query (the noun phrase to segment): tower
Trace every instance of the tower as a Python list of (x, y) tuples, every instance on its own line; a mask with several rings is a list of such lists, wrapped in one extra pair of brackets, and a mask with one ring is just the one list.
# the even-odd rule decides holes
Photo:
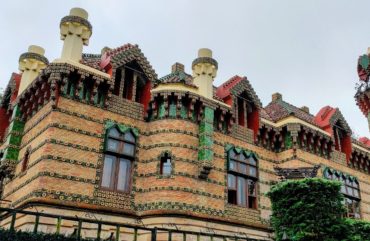
[(357, 104), (362, 112), (367, 117), (369, 126), (369, 131), (370, 129), (370, 85), (369, 81), (370, 73), (370, 48), (368, 48), (367, 53), (359, 57), (357, 70), (360, 79), (360, 83), (357, 84), (355, 97)]

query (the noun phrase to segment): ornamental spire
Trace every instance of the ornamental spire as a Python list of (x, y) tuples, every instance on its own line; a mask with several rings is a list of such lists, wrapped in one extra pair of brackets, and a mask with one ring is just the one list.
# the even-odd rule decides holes
[(81, 61), (82, 55), (83, 45), (87, 46), (89, 42), (89, 38), (91, 37), (92, 33), (92, 27), (90, 23), (87, 19), (88, 19), (88, 13), (84, 9), (80, 8), (72, 8), (69, 15), (61, 19), (60, 26), (60, 32), (61, 38), (64, 42), (61, 59), (67, 60), (71, 60), (77, 62)]
[(199, 89), (199, 93), (205, 97), (212, 99), (213, 97), (213, 81), (217, 74), (218, 65), (217, 61), (212, 58), (212, 50), (205, 48), (203, 48), (198, 50), (198, 58), (195, 59), (192, 64), (193, 76), (193, 82)]
[(45, 50), (41, 47), (35, 45), (32, 45), (28, 47), (28, 52), (22, 54), (19, 59), (19, 70), (21, 71), (22, 75), (20, 85), (18, 92), (18, 96), (26, 89), (44, 68), (49, 64), (48, 59), (44, 56)]

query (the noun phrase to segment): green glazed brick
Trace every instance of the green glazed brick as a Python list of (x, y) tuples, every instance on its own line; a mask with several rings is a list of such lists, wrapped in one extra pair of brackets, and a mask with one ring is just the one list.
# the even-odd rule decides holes
[(214, 119), (214, 110), (208, 107), (205, 107), (204, 112), (204, 121), (209, 123), (213, 123)]
[(214, 154), (212, 150), (208, 149), (200, 149), (198, 153), (198, 160), (203, 161), (212, 161), (213, 159), (213, 154)]
[(163, 100), (159, 105), (158, 116), (159, 118), (163, 118), (165, 115), (165, 106)]
[(213, 132), (214, 128), (213, 124), (205, 123), (206, 122), (201, 122), (199, 126), (199, 133), (202, 134), (204, 133), (209, 135), (213, 135)]
[(187, 110), (186, 106), (182, 105), (181, 108), (180, 115), (181, 113), (181, 118), (185, 118), (183, 119), (187, 118), (188, 108)]
[(204, 134), (200, 134), (199, 139), (199, 146), (203, 146), (202, 147), (204, 146), (210, 148), (213, 146), (213, 138), (210, 136)]
[(285, 137), (284, 143), (285, 141), (285, 146), (288, 150), (289, 149), (292, 147), (292, 137), (290, 132), (288, 132)]
[(176, 117), (177, 108), (176, 105), (177, 104), (171, 103), (169, 109), (169, 116), (172, 117)]
[(18, 160), (19, 152), (19, 150), (11, 147), (10, 147), (8, 148), (7, 148), (4, 154), (4, 159), (13, 160)]
[(17, 135), (12, 134), (10, 135), (9, 136), (7, 142), (7, 143), (12, 145), (19, 146), (21, 142), (22, 138), (21, 136), (17, 136)]

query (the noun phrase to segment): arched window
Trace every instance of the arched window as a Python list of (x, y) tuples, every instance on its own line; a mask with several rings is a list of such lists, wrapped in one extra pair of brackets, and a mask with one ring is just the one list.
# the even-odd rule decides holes
[(248, 155), (243, 151), (238, 152), (234, 149), (231, 149), (228, 154), (228, 203), (246, 207), (256, 209), (257, 207), (257, 190), (258, 170), (257, 161), (253, 154)]
[(21, 172), (25, 172), (28, 166), (30, 153), (30, 149), (28, 148), (25, 153), (22, 161), (22, 165)]
[(101, 183), (102, 188), (113, 191), (129, 192), (130, 188), (131, 174), (131, 167), (135, 156), (136, 140), (134, 135), (131, 131), (127, 131), (124, 133), (122, 133), (115, 127), (110, 129), (107, 134), (105, 153), (103, 172), (102, 176)]
[(166, 153), (161, 157), (160, 168), (160, 174), (164, 176), (170, 176), (172, 173), (172, 160), (171, 156), (167, 153)]

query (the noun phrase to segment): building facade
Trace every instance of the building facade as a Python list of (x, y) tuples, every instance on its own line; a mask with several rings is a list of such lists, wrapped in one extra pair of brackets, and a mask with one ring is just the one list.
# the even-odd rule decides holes
[[(236, 233), (263, 240), (270, 240), (272, 231), (268, 224), (271, 213), (270, 200), (264, 195), (279, 179), (275, 169), (303, 169), (317, 166), (317, 176), (343, 181), (342, 191), (345, 195), (348, 217), (370, 220), (370, 142), (367, 138), (353, 139), (350, 127), (338, 108), (325, 106), (314, 116), (307, 107), (299, 108), (286, 102), (280, 93), (273, 94), (271, 102), (263, 107), (249, 80), (236, 75), (216, 88), (213, 84), (219, 66), (209, 49), (200, 49), (192, 65), (192, 74), (185, 73), (183, 64), (175, 63), (169, 75), (159, 78), (138, 46), (129, 44), (114, 49), (104, 48), (100, 54), (83, 54), (83, 45), (87, 45), (93, 31), (86, 11), (76, 8), (60, 21), (60, 36), (64, 43), (61, 58), (49, 62), (40, 46), (32, 46), (19, 59), (19, 73), (12, 74), (1, 103), (0, 116), (0, 153), (1, 206), (73, 216), (93, 215), (99, 219), (128, 223), (139, 222), (148, 226), (174, 225), (185, 230), (205, 230), (232, 235)], [(359, 59), (360, 86), (356, 95), (357, 102), (364, 114), (369, 117), (368, 81), (369, 53)], [(18, 217), (16, 228), (25, 229), (34, 221), (25, 217)], [(42, 227), (45, 231), (52, 231), (55, 225), (44, 219)], [(73, 230), (73, 224), (62, 223), (66, 230)], [(89, 237), (91, 229), (85, 229), (83, 235)], [(1, 226), (9, 225), (9, 219), (2, 221)]]

